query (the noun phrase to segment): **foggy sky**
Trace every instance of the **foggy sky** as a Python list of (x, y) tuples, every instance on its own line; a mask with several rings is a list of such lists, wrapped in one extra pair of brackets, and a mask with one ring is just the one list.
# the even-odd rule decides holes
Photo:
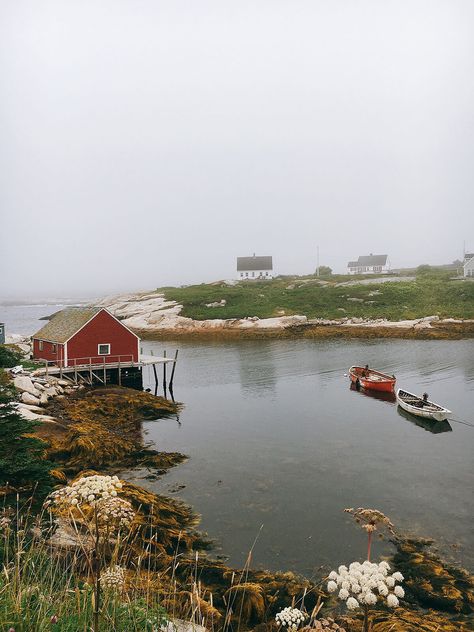
[(253, 254), (273, 255), (276, 273), (312, 273), (316, 265), (316, 246), (320, 246), (320, 262), (342, 272), (349, 260), (368, 253), (388, 253), (393, 266), (449, 262), (462, 256), (463, 242), (474, 252), (474, 3), (470, 0), (80, 0), (3, 0), (0, 6), (0, 231), (1, 295), (29, 296), (112, 292), (235, 277), (235, 257)]

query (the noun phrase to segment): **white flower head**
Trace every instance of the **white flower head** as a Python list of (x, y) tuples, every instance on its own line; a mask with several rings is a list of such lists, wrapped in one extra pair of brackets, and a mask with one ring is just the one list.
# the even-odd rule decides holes
[(395, 608), (399, 606), (399, 601), (397, 597), (392, 593), (390, 593), (387, 597), (387, 605), (391, 608)]
[(359, 603), (355, 598), (351, 597), (348, 599), (347, 600), (346, 605), (349, 610), (354, 610), (358, 608), (359, 608)]
[(337, 571), (332, 571), (329, 576), (330, 580), (327, 586), (328, 592), (336, 592), (339, 588), (338, 598), (346, 603), (347, 609), (352, 610), (358, 608), (361, 604), (375, 606), (379, 598), (387, 598), (387, 604), (391, 607), (398, 607), (398, 598), (403, 598), (405, 593), (402, 587), (395, 585), (396, 581), (400, 581), (404, 578), (398, 571), (392, 575), (388, 575), (389, 566), (387, 562), (382, 562), (378, 564), (366, 561), (361, 564), (357, 562), (351, 563), (348, 568), (342, 564)]
[(296, 608), (286, 607), (276, 615), (275, 618), (277, 625), (287, 628), (291, 630), (297, 630), (298, 626), (306, 619), (306, 614)]

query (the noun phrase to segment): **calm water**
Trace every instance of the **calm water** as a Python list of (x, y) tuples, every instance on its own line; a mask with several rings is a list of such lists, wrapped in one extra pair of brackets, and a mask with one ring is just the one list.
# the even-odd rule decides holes
[[(294, 569), (310, 576), (321, 565), (334, 566), (364, 555), (364, 539), (343, 511), (344, 507), (375, 507), (386, 513), (400, 528), (435, 538), (443, 553), (473, 569), (474, 463), (474, 428), (451, 422), (452, 432), (433, 434), (398, 413), (396, 405), (350, 390), (345, 372), (351, 363), (375, 365), (397, 375), (399, 384), (416, 392), (428, 391), (432, 398), (449, 406), (459, 418), (474, 422), (474, 341), (446, 342), (408, 341), (317, 341), (255, 341), (224, 344), (179, 344), (180, 356), (175, 379), (175, 397), (186, 404), (178, 424), (175, 420), (146, 423), (147, 438), (160, 450), (181, 451), (191, 458), (157, 482), (140, 481), (158, 492), (173, 492), (179, 484), (186, 486), (175, 494), (191, 504), (202, 516), (202, 527), (217, 540), (217, 550), (229, 555), (231, 564), (242, 564), (255, 538), (254, 563), (274, 569)], [(144, 350), (161, 354), (164, 343), (144, 343)], [(169, 353), (174, 345), (166, 343)]]
[[(395, 405), (351, 390), (345, 373), (350, 364), (372, 364), (398, 376), (398, 384), (416, 392), (428, 391), (431, 397), (453, 409), (457, 418), (474, 422), (474, 340), (441, 342), (415, 341), (270, 341), (209, 344), (179, 343), (180, 355), (175, 381), (175, 397), (186, 404), (179, 420), (164, 420), (145, 424), (146, 437), (160, 450), (185, 452), (191, 458), (155, 483), (141, 479), (140, 483), (160, 492), (172, 493), (193, 505), (202, 516), (202, 526), (217, 542), (216, 551), (229, 555), (231, 564), (242, 565), (255, 539), (254, 564), (274, 569), (293, 569), (311, 576), (321, 565), (333, 566), (364, 556), (364, 539), (343, 511), (345, 507), (367, 506), (381, 509), (402, 529), (435, 538), (443, 554), (474, 569), (474, 428), (453, 422), (451, 432), (432, 434), (399, 414)], [(0, 307), (0, 319), (10, 324), (9, 331), (29, 334), (44, 324), (36, 318), (61, 309), (60, 305)], [(166, 346), (169, 354), (177, 345), (143, 342), (144, 351), (160, 354)], [(145, 378), (152, 387), (152, 374), (146, 370)]]

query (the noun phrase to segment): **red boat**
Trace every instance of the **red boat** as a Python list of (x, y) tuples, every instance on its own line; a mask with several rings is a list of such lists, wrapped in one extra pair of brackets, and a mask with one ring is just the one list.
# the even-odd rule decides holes
[(362, 367), (352, 366), (349, 370), (349, 375), (352, 383), (365, 389), (386, 392), (393, 392), (395, 387), (396, 379), (395, 377), (367, 367)]

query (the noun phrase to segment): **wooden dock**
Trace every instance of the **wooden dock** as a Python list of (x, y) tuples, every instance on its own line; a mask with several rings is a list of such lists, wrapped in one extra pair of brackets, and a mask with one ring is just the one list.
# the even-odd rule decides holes
[(64, 362), (59, 363), (44, 361), (45, 366), (36, 370), (35, 375), (52, 375), (57, 376), (61, 379), (66, 379), (76, 384), (83, 383), (90, 385), (97, 383), (107, 384), (114, 383), (121, 385), (124, 378), (130, 374), (141, 374), (143, 368), (149, 366), (153, 367), (156, 388), (158, 385), (158, 379), (157, 366), (162, 366), (163, 374), (163, 385), (165, 392), (167, 385), (167, 366), (172, 364), (169, 388), (172, 389), (178, 354), (177, 349), (173, 357), (168, 357), (165, 350), (163, 356), (159, 356), (140, 354), (138, 362), (134, 360), (132, 356), (114, 356), (112, 361), (108, 362), (105, 355), (102, 361), (98, 362), (96, 357), (82, 358), (77, 358)]

